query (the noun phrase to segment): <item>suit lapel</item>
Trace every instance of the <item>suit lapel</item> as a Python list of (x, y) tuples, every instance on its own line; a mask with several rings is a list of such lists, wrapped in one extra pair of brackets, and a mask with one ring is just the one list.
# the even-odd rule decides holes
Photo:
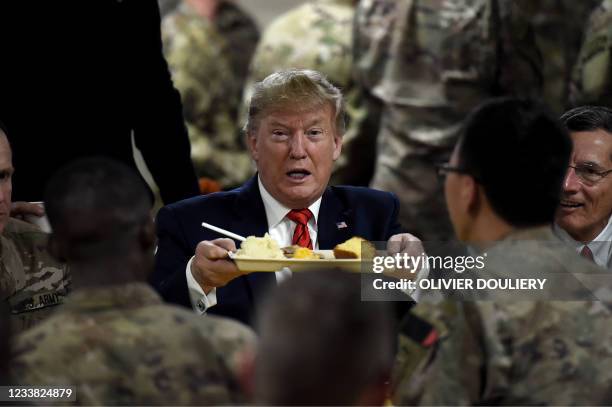
[(243, 185), (237, 198), (235, 201), (233, 210), (234, 214), (234, 218), (232, 222), (236, 230), (241, 230), (245, 237), (250, 235), (261, 236), (268, 231), (267, 220), (263, 203), (259, 190), (256, 175)]
[(323, 194), (317, 225), (319, 248), (323, 250), (333, 249), (334, 246), (347, 240), (353, 236), (354, 224), (353, 211), (346, 205), (339, 198), (332, 188), (328, 187)]

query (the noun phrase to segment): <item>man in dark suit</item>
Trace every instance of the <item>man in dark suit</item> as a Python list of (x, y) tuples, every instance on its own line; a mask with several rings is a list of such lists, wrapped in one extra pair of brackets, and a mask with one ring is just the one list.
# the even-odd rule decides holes
[[(202, 228), (201, 222), (207, 222), (245, 236), (270, 234), (281, 247), (294, 244), (321, 249), (330, 249), (355, 235), (374, 241), (393, 241), (394, 251), (408, 251), (420, 247), (419, 240), (408, 234), (400, 234), (401, 228), (397, 221), (398, 201), (394, 194), (363, 188), (342, 186), (327, 187), (334, 161), (340, 156), (344, 127), (344, 113), (341, 93), (317, 71), (291, 70), (272, 74), (256, 85), (250, 104), (246, 130), (249, 147), (259, 173), (237, 190), (189, 199), (161, 209), (157, 221), (159, 243), (155, 271), (151, 281), (166, 300), (191, 307), (200, 312), (206, 311), (235, 318), (251, 324), (252, 311), (267, 287), (276, 281), (273, 273), (242, 274), (226, 255), (237, 248), (233, 240), (219, 237), (217, 233)], [(277, 281), (287, 278), (287, 271), (276, 272)]]
[(167, 65), (162, 54), (159, 11), (156, 0), (109, 0), (91, 1), (70, 0), (66, 1), (39, 1), (32, 3), (17, 1), (0, 1), (0, 47), (2, 54), (0, 116), (8, 128), (16, 166), (14, 199), (40, 202), (45, 183), (55, 171), (68, 162), (80, 157), (98, 155), (114, 158), (136, 169), (130, 135), (133, 131), (135, 145), (140, 149), (166, 204), (199, 194), (199, 190), (190, 156), (190, 146), (183, 120), (179, 94), (173, 87)]

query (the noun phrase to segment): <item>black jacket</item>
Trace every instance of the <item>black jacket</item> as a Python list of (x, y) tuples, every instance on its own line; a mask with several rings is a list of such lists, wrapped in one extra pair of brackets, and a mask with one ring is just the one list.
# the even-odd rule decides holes
[(135, 167), (131, 138), (131, 132), (161, 192), (164, 202), (169, 203), (198, 194), (198, 187), (190, 156), (189, 141), (182, 117), (182, 108), (178, 92), (173, 87), (167, 65), (162, 54), (159, 11), (156, 0), (94, 0), (30, 1), (0, 1), (0, 118), (8, 128), (16, 171), (14, 179), (14, 198), (21, 200), (41, 200), (45, 182), (62, 165), (76, 158), (93, 155), (101, 155), (111, 157)]

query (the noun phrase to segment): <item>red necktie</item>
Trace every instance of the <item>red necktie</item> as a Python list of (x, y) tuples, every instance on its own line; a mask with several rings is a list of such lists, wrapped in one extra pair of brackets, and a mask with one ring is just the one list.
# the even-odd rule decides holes
[(580, 254), (580, 255), (586, 259), (591, 260), (589, 261), (594, 262), (594, 257), (592, 252), (588, 246), (586, 244), (581, 251)]
[(292, 245), (297, 245), (302, 247), (306, 247), (312, 250), (313, 246), (310, 236), (307, 224), (308, 222), (313, 216), (312, 212), (308, 209), (293, 209), (285, 216), (289, 219), (296, 223), (296, 227), (294, 232), (292, 241)]

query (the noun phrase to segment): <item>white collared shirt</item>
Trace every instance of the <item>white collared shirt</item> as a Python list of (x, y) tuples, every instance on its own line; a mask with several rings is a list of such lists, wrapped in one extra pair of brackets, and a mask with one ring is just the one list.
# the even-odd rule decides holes
[[(612, 270), (612, 216), (611, 216), (606, 226), (595, 239), (587, 244), (593, 255), (594, 260), (597, 265)], [(556, 235), (563, 241), (571, 246), (579, 253), (581, 252), (585, 245), (581, 242), (575, 240), (563, 229), (556, 224), (554, 224), (553, 229)]]
[[(260, 194), (262, 198), (268, 224), (268, 232), (273, 239), (282, 247), (291, 246), (293, 235), (297, 224), (286, 217), (291, 209), (286, 207), (270, 195), (261, 182), (258, 175), (258, 183)], [(207, 309), (217, 304), (216, 292), (216, 288), (212, 289), (207, 296), (190, 271), (193, 258), (189, 260), (186, 269), (186, 274), (188, 287), (192, 306), (195, 311), (200, 314), (204, 313)], [(308, 227), (314, 250), (318, 248), (317, 229), (317, 221), (322, 198), (320, 197), (307, 208), (313, 213), (313, 217), (308, 221)], [(291, 271), (286, 268), (276, 272), (276, 276), (277, 282), (281, 282), (291, 276)]]

